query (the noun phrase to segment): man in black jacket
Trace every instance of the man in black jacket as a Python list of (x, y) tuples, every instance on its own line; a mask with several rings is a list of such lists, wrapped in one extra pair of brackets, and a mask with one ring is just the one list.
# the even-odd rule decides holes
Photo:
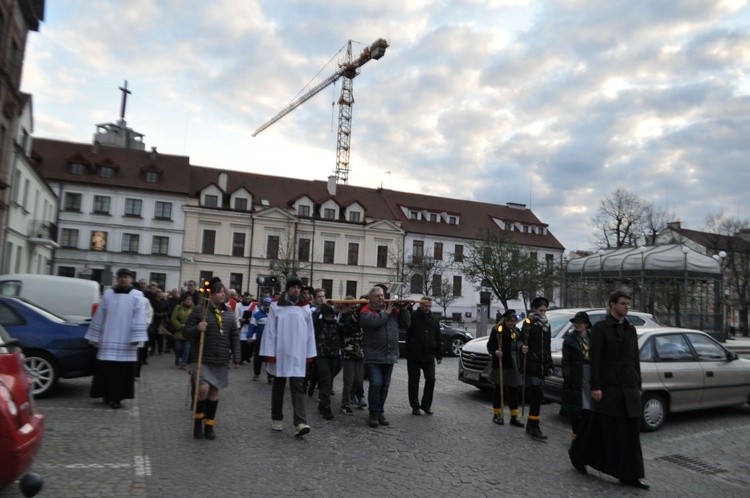
[[(431, 408), (435, 382), (435, 363), (440, 364), (442, 359), (442, 342), (439, 322), (433, 316), (431, 311), (432, 301), (430, 297), (423, 296), (422, 300), (427, 301), (411, 312), (411, 324), (407, 330), (405, 339), (408, 377), (408, 396), (413, 415), (421, 415), (420, 408), (428, 415), (434, 414)], [(421, 404), (419, 398), (420, 372), (424, 372), (425, 384)]]

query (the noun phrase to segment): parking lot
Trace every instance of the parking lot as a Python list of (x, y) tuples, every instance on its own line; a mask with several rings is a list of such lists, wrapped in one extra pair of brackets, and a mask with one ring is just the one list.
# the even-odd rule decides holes
[[(47, 417), (47, 430), (41, 451), (33, 468), (46, 480), (40, 496), (60, 497), (145, 496), (542, 496), (634, 496), (640, 492), (619, 485), (616, 480), (594, 472), (582, 477), (569, 466), (566, 452), (570, 437), (567, 421), (558, 416), (556, 403), (542, 406), (542, 426), (551, 438), (546, 442), (533, 441), (519, 428), (492, 425), (490, 395), (457, 381), (457, 358), (446, 358), (439, 367), (433, 416), (412, 416), (406, 396), (406, 361), (397, 363), (386, 409), (392, 425), (373, 429), (366, 426), (366, 412), (356, 410), (353, 417), (337, 413), (333, 421), (324, 421), (317, 413), (315, 400), (309, 398), (306, 408), (312, 432), (302, 440), (293, 436), (290, 405), (287, 400), (283, 433), (270, 431), (270, 386), (265, 382), (253, 382), (249, 366), (230, 372), (231, 386), (223, 392), (218, 411), (215, 441), (195, 441), (190, 438), (190, 410), (186, 405), (187, 375), (173, 366), (171, 355), (151, 357), (137, 385), (137, 398), (115, 411), (87, 397), (89, 379), (64, 381), (50, 397), (37, 402)], [(750, 440), (750, 407), (745, 406), (674, 416), (660, 432), (642, 435), (647, 480), (654, 496), (746, 496), (750, 478), (747, 450)], [(0, 497), (20, 496), (13, 487), (0, 493)], [(339, 400), (341, 377), (335, 382), (334, 404)]]

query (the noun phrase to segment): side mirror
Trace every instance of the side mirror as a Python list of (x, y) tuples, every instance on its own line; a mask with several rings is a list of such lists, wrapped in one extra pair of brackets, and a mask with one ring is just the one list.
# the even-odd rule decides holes
[(727, 351), (727, 360), (729, 361), (733, 361), (738, 359), (739, 357), (736, 353), (729, 351)]

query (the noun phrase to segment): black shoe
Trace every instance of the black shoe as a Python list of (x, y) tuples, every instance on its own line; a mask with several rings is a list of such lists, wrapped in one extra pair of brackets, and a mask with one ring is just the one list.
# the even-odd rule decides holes
[(390, 424), (386, 417), (382, 414), (378, 416), (377, 420), (379, 425), (386, 426), (387, 426)]
[(543, 433), (541, 429), (537, 427), (532, 427), (531, 429), (528, 425), (526, 428), (527, 429), (527, 433), (530, 434), (532, 438), (539, 440), (546, 440), (547, 436)]
[(420, 410), (421, 409), (416, 408), (412, 409), (412, 415), (419, 416), (421, 416), (421, 414)]
[(521, 428), (524, 428), (524, 423), (520, 422), (520, 419), (516, 416), (511, 416), (510, 421), (510, 425)]
[(312, 385), (308, 387), (307, 393), (309, 397), (313, 397), (314, 396), (315, 386)]
[(377, 412), (370, 412), (369, 417), (368, 423), (370, 427), (378, 427), (379, 423), (378, 416)]
[(493, 423), (497, 424), (498, 425), (504, 425), (504, 420), (502, 415), (500, 414), (494, 414), (492, 419)]
[(586, 475), (584, 474), (588, 474), (587, 470), (585, 465), (577, 464), (573, 463), (573, 467), (580, 473)]
[(326, 420), (330, 420), (334, 419), (334, 416), (329, 406), (328, 408), (324, 408), (321, 412), (322, 417)]
[(427, 407), (422, 406), (421, 409), (428, 415), (433, 415), (434, 412), (429, 408)]
[(628, 486), (634, 487), (638, 489), (648, 490), (650, 489), (650, 485), (644, 482), (637, 479), (620, 479), (621, 484)]
[(204, 435), (203, 423), (203, 419), (196, 419), (194, 421), (193, 438), (196, 439), (203, 439)]
[(213, 429), (213, 426), (209, 425), (205, 425), (203, 436), (208, 440), (214, 440), (216, 437), (215, 433)]
[(117, 409), (121, 408), (121, 403), (118, 401), (113, 401), (110, 403), (110, 407), (113, 409)]

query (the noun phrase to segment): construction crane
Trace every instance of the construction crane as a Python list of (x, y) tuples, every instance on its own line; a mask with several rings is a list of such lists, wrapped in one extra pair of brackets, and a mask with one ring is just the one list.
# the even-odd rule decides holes
[(348, 40), (346, 54), (343, 60), (338, 63), (339, 68), (335, 73), (300, 97), (289, 104), (271, 119), (256, 129), (252, 135), (254, 137), (288, 114), (328, 86), (343, 77), (341, 91), (338, 103), (339, 107), (337, 146), (335, 174), (336, 183), (348, 184), (350, 143), (351, 135), (352, 106), (354, 102), (353, 93), (353, 78), (358, 75), (362, 66), (369, 61), (373, 59), (377, 60), (383, 57), (389, 44), (385, 39), (380, 38), (364, 49), (356, 59), (352, 59), (352, 41)]

